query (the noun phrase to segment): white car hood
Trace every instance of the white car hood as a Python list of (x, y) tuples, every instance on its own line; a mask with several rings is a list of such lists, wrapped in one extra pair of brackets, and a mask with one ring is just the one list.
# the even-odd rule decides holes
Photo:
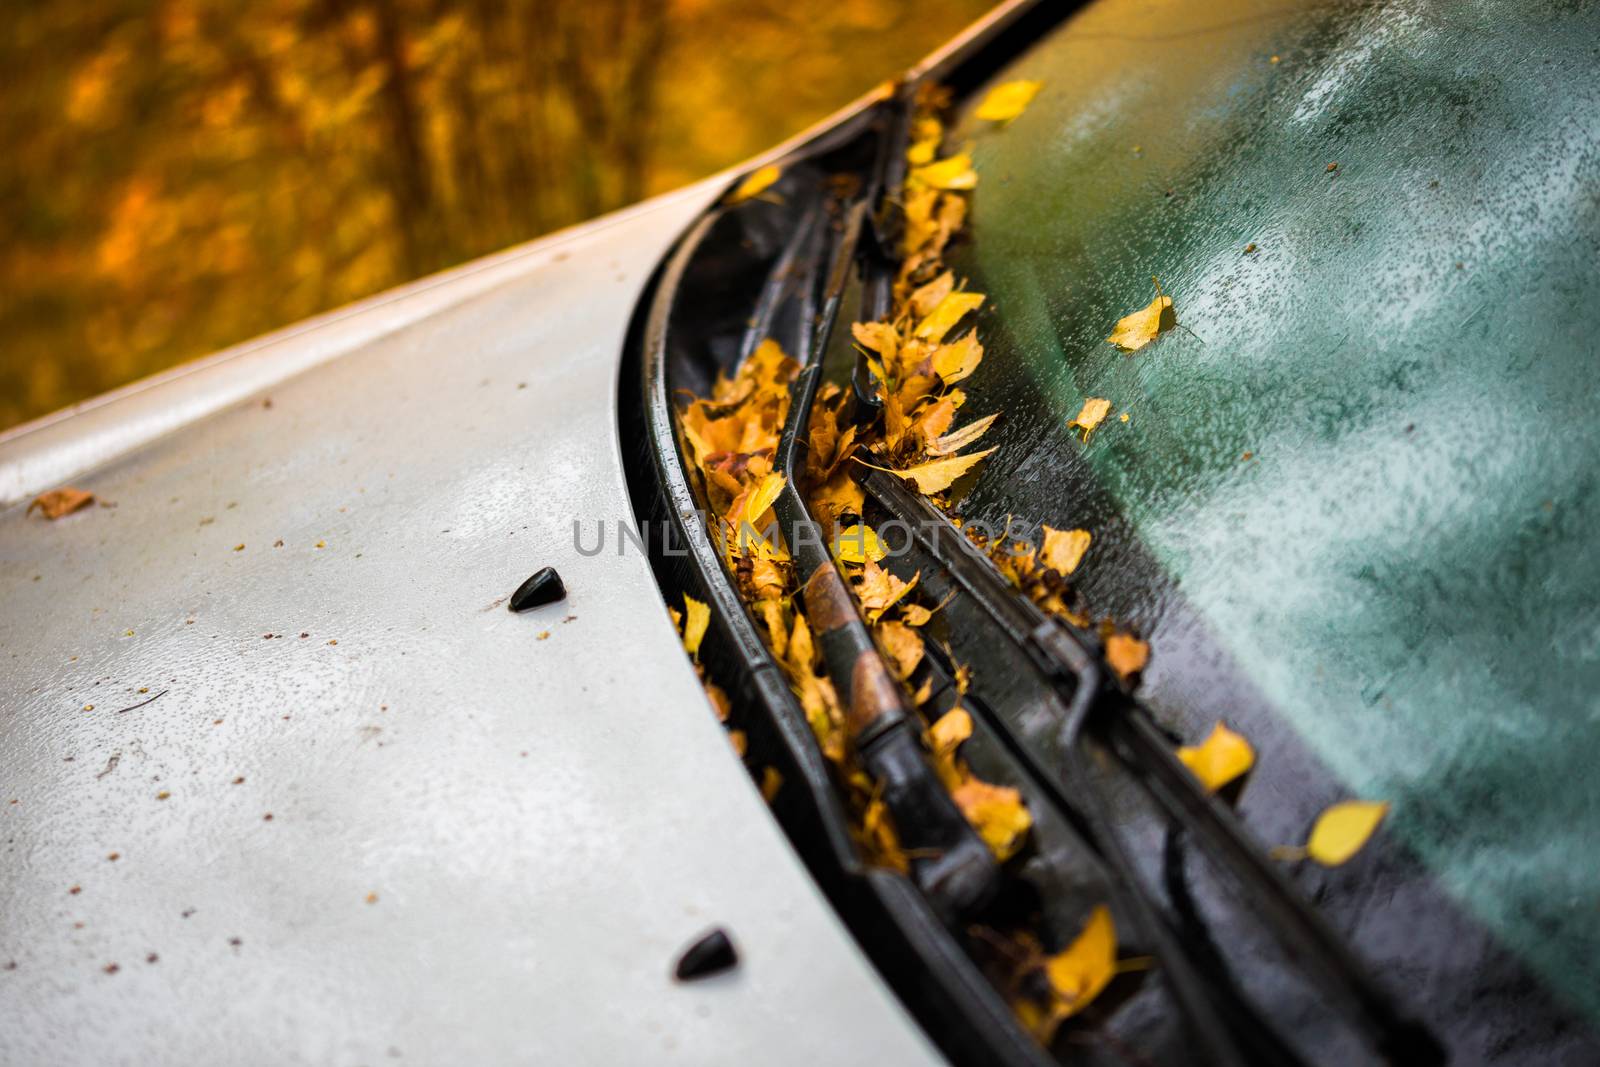
[[(639, 1063), (909, 1063), (936, 1057), (807, 876), (712, 716), (640, 553), (616, 554), (615, 523), (632, 517), (621, 465), (614, 394), (628, 318), (655, 261), (719, 186), (706, 184), (243, 348), (0, 440), (0, 497), (27, 495), (69, 478), (105, 503), (50, 523), (13, 502), (0, 517), (0, 1063), (119, 1064)], [(669, 979), (678, 951), (714, 924), (727, 928), (742, 952), (736, 971), (686, 986)], [(526, 575), (548, 564), (562, 572), (570, 599), (518, 617), (500, 602)], [(605, 553), (576, 552), (573, 519), (610, 524)]]

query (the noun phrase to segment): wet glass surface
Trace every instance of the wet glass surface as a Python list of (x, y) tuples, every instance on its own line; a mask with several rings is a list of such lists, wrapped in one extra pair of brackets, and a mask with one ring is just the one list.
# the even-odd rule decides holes
[[(989, 443), (1001, 445), (962, 508), (966, 517), (1001, 523), (1009, 513), (1095, 534), (1079, 583), (1093, 611), (1140, 627), (1155, 649), (1145, 691), (1155, 708), (1192, 738), (1223, 714), (1260, 742), (1262, 762), (1245, 809), (1262, 835), (1293, 841), (1320, 804), (1354, 794), (1393, 802), (1386, 831), (1419, 859), (1437, 886), (1592, 1020), (1600, 1016), (1600, 778), (1590, 767), (1600, 743), (1599, 379), (1595, 366), (1600, 309), (1589, 295), (1600, 245), (1600, 17), (1590, 4), (1392, 4), (1327, 7), (1113, 2), (1095, 5), (997, 79), (1042, 78), (1045, 90), (1010, 128), (964, 120), (953, 137), (970, 141), (979, 175), (970, 240), (950, 260), (991, 303), (978, 322), (989, 356), (969, 384), (966, 413), (1005, 412)], [(1417, 962), (1431, 994), (1476, 981), (1472, 952), (1368, 913), (1363, 941)], [(1133, 356), (1105, 343), (1116, 320), (1154, 298), (1153, 274), (1175, 302), (1179, 326)], [(1065, 426), (1088, 396), (1109, 398), (1113, 412), (1085, 447)], [(1331, 783), (1302, 796), (1297, 758)], [(1394, 887), (1359, 900), (1356, 910), (1393, 908)]]

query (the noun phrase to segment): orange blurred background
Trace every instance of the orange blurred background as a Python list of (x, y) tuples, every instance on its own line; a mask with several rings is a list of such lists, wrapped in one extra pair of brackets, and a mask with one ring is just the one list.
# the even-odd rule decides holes
[(67, 4), (26, 0), (8, 7), (0, 57), (7, 83), (0, 108), (0, 429), (298, 319), (691, 181), (769, 147), (918, 60), (987, 10), (993, 0), (266, 0), (112, 0)]

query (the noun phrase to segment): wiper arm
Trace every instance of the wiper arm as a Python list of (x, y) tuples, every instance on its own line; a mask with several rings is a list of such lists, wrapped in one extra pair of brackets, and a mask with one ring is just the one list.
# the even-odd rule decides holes
[(1409, 1064), (1444, 1063), (1445, 1055), (1434, 1036), (1419, 1023), (1401, 1016), (1342, 938), (1311, 908), (1254, 841), (1230, 809), (1206, 792), (1177, 759), (1146, 709), (1113, 679), (1097, 642), (1090, 635), (1054, 619), (1012, 589), (982, 552), (891, 472), (873, 471), (864, 481), (865, 490), (895, 518), (906, 524), (923, 548), (996, 625), (998, 632), (1023, 650), (1048, 683), (1063, 722), (1059, 742), (1073, 791), (1097, 847), (1120, 883), (1172, 982), (1173, 991), (1202, 1040), (1225, 1062), (1237, 1062), (1241, 1052), (1233, 1038), (1217, 1025), (1211, 997), (1183, 942), (1143, 884), (1114, 830), (1098, 780), (1085, 766), (1085, 739), (1094, 734), (1113, 752), (1171, 821), (1181, 827), (1231, 879), (1282, 946), (1291, 953), (1384, 1060)]
[(835, 248), (814, 336), (802, 341), (796, 354), (805, 364), (790, 389), (790, 405), (776, 455), (775, 468), (785, 476), (785, 486), (774, 507), (797, 572), (803, 579), (802, 597), (809, 622), (817, 634), (829, 675), (845, 713), (847, 730), (860, 763), (881, 793), (916, 881), (947, 920), (970, 914), (989, 900), (998, 887), (999, 869), (993, 854), (966, 819), (938, 779), (921, 745), (919, 722), (885, 664), (801, 492), (800, 479), (805, 470), (806, 433), (822, 370), (820, 353), (825, 350), (870, 201), (862, 197), (848, 209)]

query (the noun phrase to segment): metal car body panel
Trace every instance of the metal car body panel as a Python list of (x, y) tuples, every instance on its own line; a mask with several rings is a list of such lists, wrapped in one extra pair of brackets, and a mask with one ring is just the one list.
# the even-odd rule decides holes
[[(640, 551), (617, 549), (616, 523), (631, 520), (614, 412), (620, 349), (648, 271), (722, 184), (715, 180), (228, 354), (0, 440), (0, 677), (0, 1063), (910, 1063), (938, 1058), (807, 876), (709, 710)], [(742, 953), (737, 970), (696, 983), (672, 983), (675, 956), (709, 926), (727, 927)], [(102, 504), (52, 522), (25, 513), (24, 497), (70, 476)], [(525, 576), (553, 564), (571, 592), (565, 602), (513, 616), (502, 601)], [(608, 525), (604, 551), (592, 555), (595, 521)]]

